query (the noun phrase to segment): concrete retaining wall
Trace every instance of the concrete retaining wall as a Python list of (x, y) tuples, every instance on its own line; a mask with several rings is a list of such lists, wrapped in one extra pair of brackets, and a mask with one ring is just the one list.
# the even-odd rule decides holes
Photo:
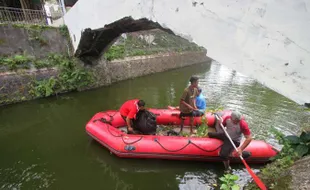
[[(97, 65), (91, 67), (90, 69), (94, 74), (96, 78), (96, 83), (92, 86), (87, 87), (88, 89), (112, 84), (112, 83), (141, 76), (173, 69), (184, 67), (198, 63), (211, 61), (211, 59), (207, 57), (205, 52), (184, 52), (182, 53), (173, 53), (134, 57), (126, 58), (123, 60), (117, 60), (110, 62), (108, 62), (102, 58), (97, 61)], [(0, 105), (33, 99), (29, 92), (31, 81), (47, 79), (53, 76), (56, 77), (59, 72), (54, 68), (52, 69), (45, 69), (30, 71), (8, 72), (0, 74)]]
[(134, 57), (126, 58), (123, 60), (116, 60), (111, 62), (107, 62), (103, 59), (98, 61), (98, 65), (96, 65), (93, 69), (98, 82), (97, 86), (108, 85), (114, 82), (116, 82), (141, 76), (183, 67), (198, 63), (211, 61), (211, 59), (207, 57), (205, 52), (185, 52), (181, 53), (174, 53), (145, 56)]

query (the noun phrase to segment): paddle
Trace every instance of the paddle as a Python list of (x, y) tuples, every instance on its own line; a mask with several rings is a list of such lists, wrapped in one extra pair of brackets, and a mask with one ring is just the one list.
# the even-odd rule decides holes
[[(239, 155), (239, 156), (241, 160), (245, 166), (247, 170), (251, 176), (254, 180), (258, 187), (262, 190), (267, 190), (266, 186), (264, 184), (260, 179), (251, 169), (246, 162), (242, 156), (243, 155)], [(225, 128), (221, 122), (220, 125), (225, 133), (227, 137), (230, 141), (236, 151), (238, 152), (237, 148), (233, 142), (231, 138), (227, 132)], [(215, 115), (217, 119), (217, 120), (221, 121), (218, 115), (215, 114)]]

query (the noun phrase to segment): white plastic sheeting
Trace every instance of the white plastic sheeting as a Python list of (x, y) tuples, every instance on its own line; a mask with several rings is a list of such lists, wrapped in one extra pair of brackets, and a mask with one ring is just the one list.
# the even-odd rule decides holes
[(75, 50), (78, 45), (82, 31), (86, 28), (96, 29), (127, 16), (131, 16), (135, 19), (146, 18), (159, 23), (164, 27), (169, 28), (177, 34), (204, 47), (208, 50), (208, 56), (226, 66), (256, 79), (268, 87), (301, 104), (310, 101), (310, 0), (202, 0), (198, 1), (186, 0), (79, 0), (71, 10), (65, 15), (65, 21), (68, 26)]

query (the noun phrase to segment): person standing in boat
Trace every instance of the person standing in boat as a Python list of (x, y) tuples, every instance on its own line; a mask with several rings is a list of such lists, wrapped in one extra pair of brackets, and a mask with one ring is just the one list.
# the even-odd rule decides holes
[(198, 109), (196, 105), (196, 98), (198, 95), (198, 88), (197, 90), (198, 84), (198, 77), (194, 76), (193, 75), (190, 79), (190, 83), (192, 84), (186, 88), (185, 88), (180, 100), (180, 110), (181, 126), (180, 133), (182, 132), (184, 123), (184, 117), (190, 117), (190, 133), (193, 134), (193, 129), (194, 117), (202, 116)]
[[(230, 116), (227, 116), (221, 121), (227, 132), (238, 149), (238, 154), (243, 156), (245, 158), (249, 157), (251, 153), (242, 151), (249, 145), (252, 140), (251, 132), (246, 121), (242, 118), (242, 114), (241, 113), (237, 111), (233, 111)], [(219, 153), (219, 155), (223, 160), (226, 172), (231, 170), (229, 161), (229, 157), (232, 152), (233, 152), (234, 148), (222, 129), (218, 120), (216, 126), (216, 132), (209, 132), (208, 135), (211, 138), (215, 138), (219, 139), (223, 141), (223, 144), (221, 149)], [(241, 141), (242, 135), (243, 134), (245, 138), (245, 140), (240, 147), (239, 147)]]
[(203, 116), (206, 110), (206, 105), (207, 107), (206, 102), (206, 100), (202, 93), (202, 89), (200, 88), (198, 88), (198, 96), (196, 98), (196, 105), (199, 111)]
[(137, 111), (144, 110), (145, 108), (145, 102), (142, 100), (136, 99), (132, 99), (134, 100), (129, 100), (124, 103), (121, 107), (120, 109), (120, 113), (122, 117), (126, 123), (127, 125), (127, 129), (129, 134), (134, 132), (133, 127), (133, 119), (134, 121), (136, 114), (139, 112)]

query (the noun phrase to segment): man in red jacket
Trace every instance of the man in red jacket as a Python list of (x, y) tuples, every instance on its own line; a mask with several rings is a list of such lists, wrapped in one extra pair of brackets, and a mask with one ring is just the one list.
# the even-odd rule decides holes
[(133, 121), (135, 118), (135, 117), (139, 110), (144, 110), (145, 108), (145, 102), (142, 100), (136, 99), (132, 99), (134, 100), (129, 100), (124, 103), (121, 107), (120, 109), (120, 113), (125, 122), (126, 122), (127, 126), (128, 133), (133, 133)]

